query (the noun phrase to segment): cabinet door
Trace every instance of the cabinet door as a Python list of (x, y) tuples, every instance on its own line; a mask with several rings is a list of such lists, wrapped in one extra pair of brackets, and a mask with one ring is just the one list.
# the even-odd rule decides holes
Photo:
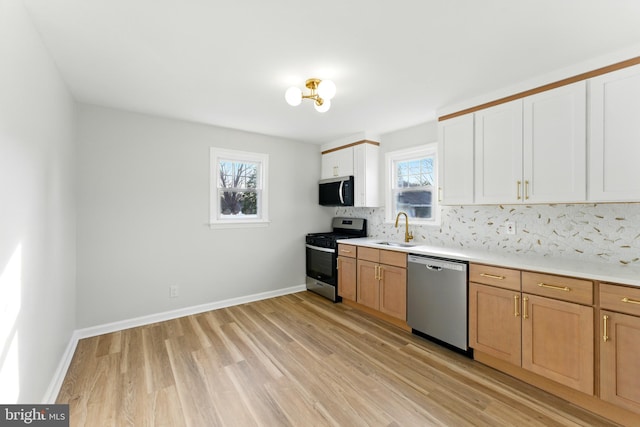
[(439, 201), (443, 204), (472, 204), (474, 200), (474, 117), (472, 113), (458, 117), (439, 122), (439, 147), (438, 151), (439, 161)]
[(405, 268), (386, 265), (380, 265), (380, 311), (387, 314), (402, 320), (406, 322), (407, 290), (407, 273)]
[(522, 367), (540, 375), (588, 394), (592, 395), (594, 391), (594, 359), (593, 308), (576, 304), (522, 293)]
[(479, 111), (475, 113), (475, 203), (521, 203), (523, 194), (522, 169), (522, 100), (517, 100)]
[(640, 201), (640, 179), (637, 179), (638, 159), (640, 159), (640, 91), (640, 66), (634, 66), (593, 78), (589, 80), (590, 100), (589, 192), (589, 201)]
[(354, 174), (353, 155), (353, 147), (349, 147), (327, 153), (322, 155), (321, 166), (321, 179), (324, 179), (341, 176), (348, 176)]
[(355, 258), (342, 257), (338, 257), (338, 295), (348, 300), (356, 301), (357, 297), (357, 264)]
[(523, 124), (524, 128), (523, 155), (524, 200), (534, 203), (575, 202), (586, 201), (586, 81), (575, 83), (524, 98), (524, 115)]
[(380, 206), (378, 182), (379, 176), (379, 146), (368, 143), (363, 143), (353, 147), (353, 174), (355, 178), (355, 194), (354, 207), (375, 207)]
[(380, 305), (379, 301), (380, 295), (379, 289), (378, 268), (378, 264), (370, 261), (357, 260), (357, 302), (368, 307), (378, 310)]
[(519, 366), (521, 363), (521, 333), (520, 292), (483, 285), (471, 282), (469, 286), (469, 346), (477, 350)]
[(600, 398), (635, 412), (640, 412), (640, 317), (631, 316), (602, 310), (600, 317), (602, 332), (600, 339)]

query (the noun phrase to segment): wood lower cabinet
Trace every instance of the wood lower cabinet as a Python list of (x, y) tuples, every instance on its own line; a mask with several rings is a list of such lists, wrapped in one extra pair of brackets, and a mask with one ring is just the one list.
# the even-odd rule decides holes
[(590, 395), (594, 394), (594, 354), (593, 307), (523, 293), (522, 300), (522, 367), (535, 373)]
[(634, 412), (640, 413), (640, 289), (608, 284), (600, 284), (600, 301), (601, 307), (599, 319), (600, 323), (599, 345), (600, 349), (600, 398)]
[[(607, 342), (603, 337), (600, 345), (600, 398), (640, 414), (640, 317), (633, 316), (602, 310), (600, 318), (603, 325), (603, 336), (607, 336)], [(604, 325), (606, 321), (606, 329)]]
[(472, 348), (516, 365), (520, 365), (521, 359), (521, 332), (520, 305), (520, 292), (480, 284), (471, 282), (469, 286), (469, 344)]
[[(593, 306), (570, 302), (573, 298), (591, 304), (593, 291), (590, 281), (481, 265), (470, 264), (469, 325), (470, 346), (476, 350), (498, 359), (506, 361), (534, 373), (590, 395), (594, 394), (594, 337)], [(557, 294), (559, 299), (548, 297)]]
[(380, 285), (378, 275), (378, 270), (379, 264), (371, 261), (357, 260), (357, 297), (356, 301), (361, 304), (374, 309), (379, 310), (380, 302)]
[(338, 271), (338, 294), (340, 297), (355, 301), (357, 297), (357, 260), (356, 262), (357, 247), (353, 245), (338, 244), (338, 257), (337, 261)]
[(406, 253), (361, 247), (358, 249), (357, 270), (357, 302), (363, 305), (398, 319), (406, 321)]
[(380, 266), (380, 303), (379, 310), (384, 313), (406, 321), (407, 293), (407, 269), (401, 267), (386, 265)]

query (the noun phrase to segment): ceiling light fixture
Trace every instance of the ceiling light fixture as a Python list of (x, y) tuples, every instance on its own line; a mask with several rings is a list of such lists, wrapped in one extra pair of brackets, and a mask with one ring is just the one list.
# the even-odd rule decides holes
[(315, 78), (311, 78), (306, 81), (305, 85), (311, 92), (305, 96), (300, 88), (294, 86), (288, 89), (285, 94), (285, 98), (288, 104), (292, 106), (299, 106), (303, 99), (310, 99), (314, 100), (314, 107), (319, 112), (324, 112), (328, 111), (331, 105), (331, 99), (336, 95), (336, 87), (332, 80), (322, 80)]

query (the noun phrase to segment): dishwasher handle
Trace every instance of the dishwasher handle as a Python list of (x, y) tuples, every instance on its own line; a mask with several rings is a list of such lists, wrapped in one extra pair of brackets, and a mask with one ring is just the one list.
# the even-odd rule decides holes
[(440, 271), (444, 268), (442, 266), (438, 266), (427, 264), (426, 263), (425, 267), (430, 270), (433, 271)]

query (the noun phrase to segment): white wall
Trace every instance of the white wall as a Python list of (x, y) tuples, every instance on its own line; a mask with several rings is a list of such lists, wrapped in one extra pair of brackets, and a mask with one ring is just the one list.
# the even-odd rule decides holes
[(23, 7), (22, 2), (15, 0), (0, 0), (0, 403), (38, 403), (42, 401), (75, 327), (75, 264), (74, 135), (75, 105)]
[[(78, 327), (82, 328), (304, 284), (304, 235), (309, 232), (329, 229), (333, 209), (321, 209), (317, 203), (317, 184), (320, 167), (320, 147), (261, 135), (84, 105), (79, 108), (78, 154)], [(209, 219), (209, 150), (213, 146), (270, 154), (269, 203), (271, 224), (267, 228), (211, 229), (206, 225)], [(179, 298), (169, 298), (169, 285), (179, 285)]]

